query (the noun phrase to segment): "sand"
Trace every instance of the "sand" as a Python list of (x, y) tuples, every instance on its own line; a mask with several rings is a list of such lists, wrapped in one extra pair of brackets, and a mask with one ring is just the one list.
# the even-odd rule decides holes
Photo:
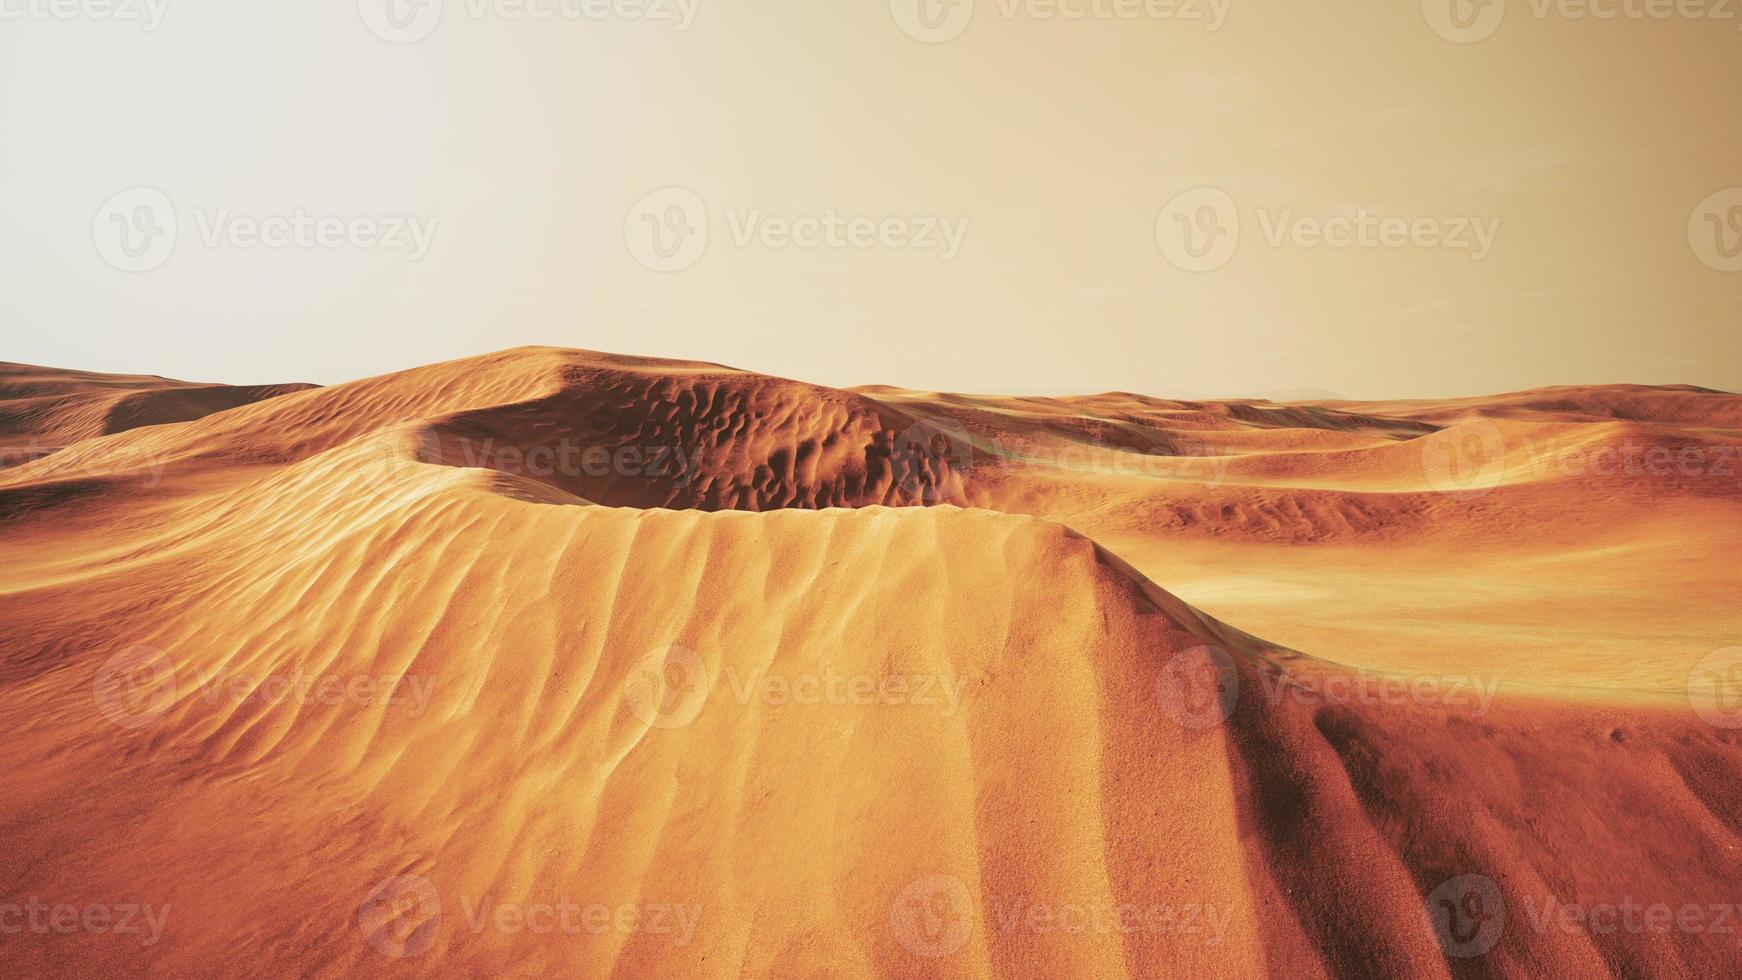
[(1081, 398), (998, 398), (814, 386), (713, 365), (525, 348), (332, 387), (230, 388), (7, 365), (0, 369), (0, 726), (0, 976), (1012, 976), (1721, 975), (1734, 969), (1742, 860), (1742, 688), (1742, 620), (1733, 603), (1742, 397), (1690, 388), (1590, 387), (1434, 403), (1181, 402), (1121, 393)]

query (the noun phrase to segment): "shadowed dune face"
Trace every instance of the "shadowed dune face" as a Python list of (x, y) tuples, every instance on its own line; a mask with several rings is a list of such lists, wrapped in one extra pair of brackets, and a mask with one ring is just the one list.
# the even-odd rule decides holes
[(741, 373), (648, 375), (632, 371), (576, 369), (565, 371), (561, 391), (541, 400), (455, 415), (423, 435), (426, 453), (452, 465), (495, 469), (532, 478), (579, 498), (614, 506), (750, 511), (964, 503), (962, 474), (954, 468), (956, 448), (951, 432), (859, 395)]
[(183, 422), (264, 399), (313, 387), (299, 384), (264, 386), (197, 385), (156, 377), (103, 375), (0, 363), (0, 467), (18, 465), (82, 440), (146, 426)]
[[(1666, 389), (1578, 389), (1429, 405), (1174, 402), (1125, 394), (1054, 400), (826, 389), (714, 366), (529, 348), (323, 389), (274, 391), (187, 419), (89, 436), (0, 472), (0, 725), (1, 923), (6, 975), (245, 975), (270, 962), (307, 975), (1454, 976), (1721, 976), (1735, 962), (1737, 934), (1716, 922), (1742, 875), (1742, 695), (1727, 563), (1739, 494), (1717, 460), (1736, 444), (1734, 395)], [(12, 371), (1, 410), (23, 419), (51, 381), (91, 392), (184, 391), (173, 382)], [(33, 929), (34, 906), (112, 915), (105, 928)]]

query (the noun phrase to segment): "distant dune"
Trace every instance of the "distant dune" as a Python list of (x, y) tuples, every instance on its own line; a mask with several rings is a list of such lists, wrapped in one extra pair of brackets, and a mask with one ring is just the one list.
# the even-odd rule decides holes
[(241, 387), (193, 384), (158, 377), (106, 375), (35, 367), (0, 362), (0, 440), (7, 452), (0, 456), (0, 465), (11, 465), (91, 437), (117, 433), (144, 426), (190, 421), (212, 413), (314, 386), (299, 384)]
[[(968, 397), (885, 388), (830, 389), (712, 365), (530, 347), (329, 387), (235, 388), (0, 365), (0, 621), (0, 921), (5, 976), (1718, 976), (1733, 973), (1739, 933), (1712, 924), (1742, 875), (1742, 691), (1701, 699), (1699, 683), (1742, 681), (1734, 554), (1742, 536), (1742, 397), (1692, 388), (1576, 387), (1443, 402), (1195, 402), (1119, 393), (1076, 398)], [(1698, 907), (1705, 928), (1602, 928), (1606, 909)], [(56, 929), (53, 910), (123, 906), (133, 927)]]

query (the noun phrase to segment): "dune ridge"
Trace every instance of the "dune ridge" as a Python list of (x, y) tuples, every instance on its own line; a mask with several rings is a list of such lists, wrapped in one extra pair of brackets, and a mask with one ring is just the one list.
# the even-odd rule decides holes
[(0, 467), (15, 465), (48, 454), (82, 440), (146, 426), (188, 421), (249, 403), (314, 387), (306, 384), (239, 386), (188, 383), (152, 376), (118, 376), (0, 363)]

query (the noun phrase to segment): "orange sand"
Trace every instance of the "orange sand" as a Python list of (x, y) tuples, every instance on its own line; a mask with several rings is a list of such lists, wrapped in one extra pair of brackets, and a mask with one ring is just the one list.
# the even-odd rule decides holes
[(726, 368), (549, 349), (521, 349), (328, 388), (235, 389), (0, 365), (0, 726), (0, 974), (8, 976), (981, 976), (1722, 975), (1735, 970), (1742, 924), (1719, 911), (1742, 898), (1742, 687), (1742, 628), (1729, 561), (1742, 530), (1742, 398), (1694, 389), (1587, 387), (1438, 403), (1185, 403), (1125, 394), (1054, 400), (827, 389)]

